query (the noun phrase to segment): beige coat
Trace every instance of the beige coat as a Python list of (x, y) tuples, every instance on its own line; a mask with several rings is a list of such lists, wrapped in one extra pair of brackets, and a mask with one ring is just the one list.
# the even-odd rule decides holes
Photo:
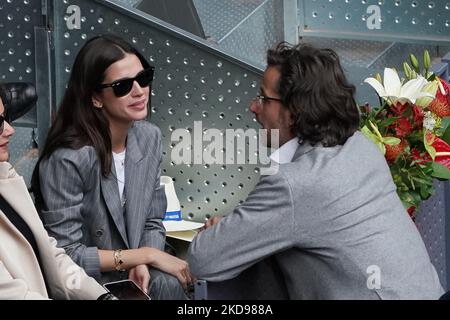
[(23, 236), (6, 217), (0, 209), (0, 300), (5, 299), (94, 299), (106, 292), (94, 279), (87, 276), (85, 272), (66, 255), (63, 249), (57, 248), (55, 239), (48, 236), (36, 211), (32, 200), (22, 177), (17, 174), (9, 163), (0, 161), (0, 193), (23, 219), (29, 226), (36, 240), (41, 257), (41, 262), (50, 293), (47, 291), (44, 280), (38, 261), (30, 245)]

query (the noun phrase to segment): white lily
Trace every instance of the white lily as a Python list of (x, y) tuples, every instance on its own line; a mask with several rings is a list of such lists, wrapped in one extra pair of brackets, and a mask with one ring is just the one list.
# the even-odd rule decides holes
[(414, 104), (418, 98), (427, 97), (435, 98), (433, 94), (423, 91), (423, 89), (429, 82), (419, 74), (416, 79), (410, 80), (403, 85), (402, 85), (399, 77), (396, 71), (390, 68), (384, 68), (384, 80), (382, 85), (376, 78), (367, 78), (363, 81), (373, 86), (372, 87), (377, 91), (378, 95), (387, 101), (391, 104), (395, 104), (399, 101), (402, 105), (407, 102)]

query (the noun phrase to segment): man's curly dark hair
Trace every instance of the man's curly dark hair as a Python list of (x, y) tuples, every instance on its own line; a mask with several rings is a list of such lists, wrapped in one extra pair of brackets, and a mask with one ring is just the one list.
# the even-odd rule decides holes
[(344, 144), (349, 137), (359, 128), (360, 120), (360, 113), (354, 98), (355, 87), (347, 81), (338, 56), (332, 49), (319, 49), (309, 45), (301, 44), (292, 46), (285, 42), (281, 42), (275, 49), (268, 50), (267, 59), (268, 67), (275, 67), (281, 72), (277, 90), (284, 106), (288, 108), (293, 118), (292, 130), (301, 140), (305, 140), (313, 145), (319, 143), (327, 147)]

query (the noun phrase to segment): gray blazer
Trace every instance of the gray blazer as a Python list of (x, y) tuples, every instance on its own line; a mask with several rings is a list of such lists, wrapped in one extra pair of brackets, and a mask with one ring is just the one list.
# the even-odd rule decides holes
[(42, 161), (39, 168), (41, 190), (45, 206), (42, 215), (45, 226), (49, 233), (76, 263), (83, 267), (87, 273), (101, 282), (117, 280), (118, 272), (100, 274), (98, 249), (118, 249), (137, 248), (146, 246), (164, 250), (165, 238), (165, 230), (162, 223), (166, 207), (166, 200), (164, 190), (160, 185), (160, 166), (162, 158), (161, 135), (160, 129), (146, 121), (136, 121), (128, 133), (125, 163), (125, 185), (124, 192), (126, 196), (125, 213), (122, 207), (115, 173), (114, 160), (112, 164), (112, 173), (106, 178), (102, 175), (99, 160), (93, 147), (86, 146), (78, 150), (66, 149), (59, 149), (52, 154), (49, 159)]
[(221, 281), (233, 278), (249, 267), (267, 257), (273, 256), (279, 265), (290, 299), (437, 299), (444, 292), (418, 230), (406, 212), (397, 194), (387, 163), (377, 147), (357, 131), (344, 145), (327, 148), (305, 144), (299, 146), (291, 163), (280, 165), (278, 173), (262, 177), (254, 190), (243, 203), (213, 227), (201, 232), (191, 244), (187, 258), (194, 276), (211, 281)]

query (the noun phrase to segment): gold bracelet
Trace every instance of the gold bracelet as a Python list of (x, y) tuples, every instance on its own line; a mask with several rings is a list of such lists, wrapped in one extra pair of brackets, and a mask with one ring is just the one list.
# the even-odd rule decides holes
[(116, 250), (115, 249), (114, 253), (115, 269), (118, 271), (123, 271), (126, 270), (122, 268), (122, 266), (124, 262), (122, 259), (122, 250), (120, 249)]

